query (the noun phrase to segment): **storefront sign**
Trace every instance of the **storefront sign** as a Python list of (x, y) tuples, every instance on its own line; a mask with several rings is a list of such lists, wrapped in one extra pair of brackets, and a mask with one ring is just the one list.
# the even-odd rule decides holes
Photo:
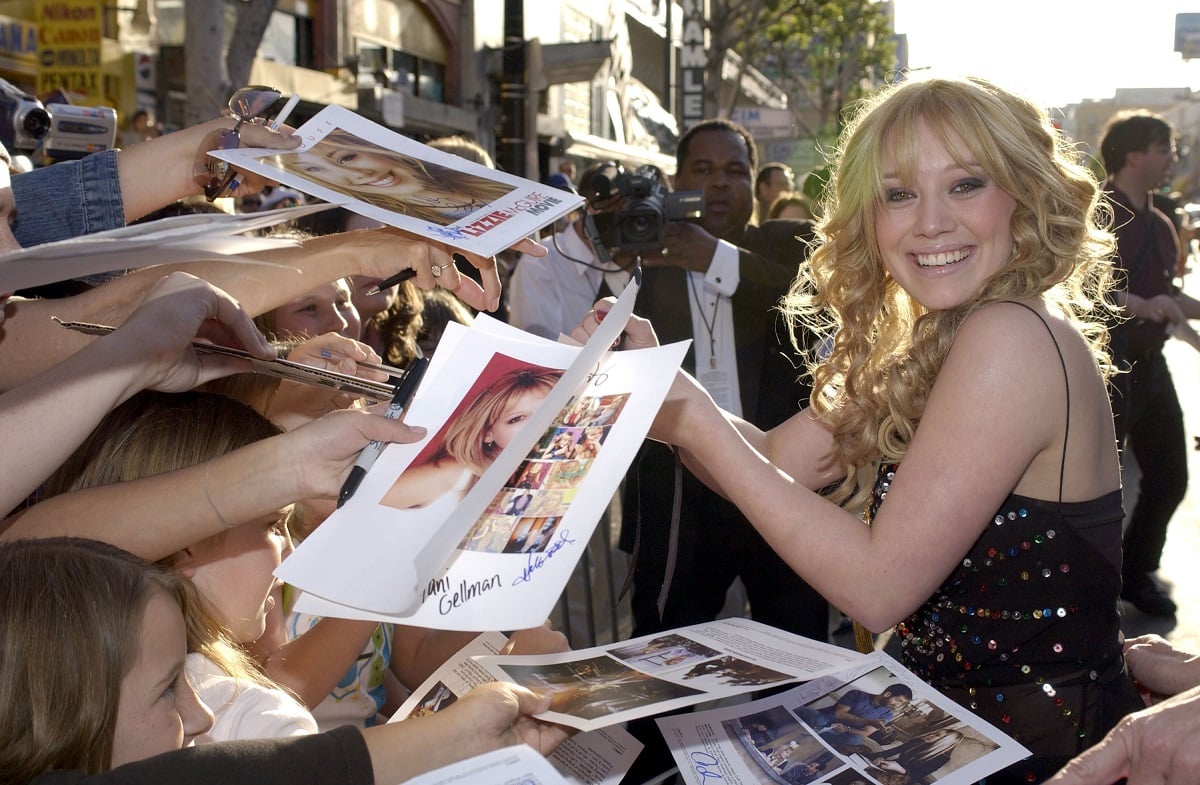
[(681, 80), (679, 110), (682, 128), (686, 129), (704, 119), (704, 88), (708, 57), (706, 42), (706, 0), (683, 0), (682, 37), (679, 62)]
[(101, 63), (102, 7), (100, 0), (39, 0), (37, 4), (38, 38), (38, 94), (43, 97), (59, 89), (69, 95), (73, 103), (96, 105), (104, 103)]
[(29, 66), (31, 70), (36, 66), (38, 44), (35, 26), (27, 21), (12, 18), (5, 16), (0, 16), (0, 56), (10, 62)]

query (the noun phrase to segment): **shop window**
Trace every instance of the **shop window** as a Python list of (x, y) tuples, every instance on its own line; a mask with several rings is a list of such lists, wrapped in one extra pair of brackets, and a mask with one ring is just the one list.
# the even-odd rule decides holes
[(412, 53), (387, 48), (377, 44), (360, 41), (356, 43), (359, 59), (358, 68), (360, 78), (366, 74), (373, 75), (377, 82), (396, 90), (406, 92), (430, 101), (444, 103), (446, 68), (444, 64), (424, 58)]

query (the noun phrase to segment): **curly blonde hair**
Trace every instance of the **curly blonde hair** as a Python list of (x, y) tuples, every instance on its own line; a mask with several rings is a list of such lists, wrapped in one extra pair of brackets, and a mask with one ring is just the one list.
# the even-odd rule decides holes
[[(857, 509), (868, 498), (874, 463), (900, 461), (912, 440), (933, 383), (962, 323), (973, 310), (992, 302), (1042, 297), (1074, 323), (1088, 341), (1104, 374), (1111, 374), (1105, 321), (1113, 312), (1105, 296), (1112, 287), (1110, 212), (1101, 200), (1097, 181), (1039, 107), (982, 79), (930, 78), (891, 85), (863, 102), (844, 131), (818, 229), (818, 245), (781, 305), (791, 319), (795, 343), (800, 324), (828, 337), (826, 358), (811, 358), (813, 412), (834, 433), (834, 458), (846, 473), (833, 498)], [(1011, 221), (1013, 252), (1009, 264), (989, 280), (975, 298), (947, 311), (926, 311), (885, 272), (875, 230), (875, 216), (884, 200), (883, 173), (886, 165), (907, 182), (914, 180), (921, 124), (925, 124), (961, 166), (971, 161), (1017, 202)]]

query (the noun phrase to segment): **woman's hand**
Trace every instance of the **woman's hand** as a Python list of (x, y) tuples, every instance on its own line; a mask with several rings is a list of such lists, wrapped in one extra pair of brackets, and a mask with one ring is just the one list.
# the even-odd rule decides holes
[(313, 367), (380, 382), (387, 380), (388, 374), (362, 365), (362, 363), (377, 365), (383, 363), (380, 357), (369, 345), (334, 332), (330, 332), (303, 341), (288, 351), (287, 360)]
[[(302, 141), (300, 137), (294, 134), (294, 129), (289, 126), (283, 125), (273, 130), (261, 121), (243, 123), (239, 129), (240, 147), (290, 150), (299, 146)], [(277, 182), (263, 176), (234, 166), (238, 173), (235, 181), (237, 185), (228, 195), (239, 198), (256, 194), (269, 185), (278, 185)]]
[(198, 353), (192, 346), (193, 340), (200, 338), (224, 345), (240, 346), (255, 356), (264, 359), (273, 359), (276, 353), (238, 303), (225, 292), (187, 273), (175, 272), (164, 277), (151, 288), (143, 302), (117, 330), (99, 340), (114, 347), (117, 356), (129, 355), (130, 362), (144, 363), (146, 367), (138, 389), (152, 389), (168, 392), (184, 391), (215, 378), (250, 369), (244, 360), (217, 354)]
[[(623, 336), (622, 348), (629, 349), (650, 348), (660, 345), (650, 321), (637, 316), (631, 316), (626, 324)], [(606, 297), (596, 302), (592, 309), (585, 315), (581, 323), (571, 330), (571, 337), (582, 344), (586, 342), (607, 316), (616, 302), (615, 297)]]
[[(362, 366), (360, 363), (379, 364), (380, 358), (370, 347), (359, 341), (331, 332), (305, 340), (292, 348), (286, 356), (289, 361), (312, 367), (376, 381), (387, 381), (387, 373)], [(341, 391), (328, 387), (283, 380), (270, 400), (267, 416), (285, 430), (291, 430), (335, 410), (348, 408), (361, 398), (354, 393)]]
[[(198, 192), (203, 192), (204, 188), (215, 184), (230, 165), (210, 155), (211, 151), (220, 149), (227, 143), (231, 130), (237, 123), (237, 119), (230, 116), (213, 120), (196, 127), (204, 133), (197, 143), (193, 166), (194, 178)], [(261, 121), (246, 121), (238, 129), (238, 147), (279, 149), (290, 150), (299, 146), (302, 140), (293, 134), (290, 127), (283, 126), (274, 131)], [(277, 185), (275, 181), (239, 167), (233, 167), (237, 173), (230, 188), (222, 196), (245, 197), (259, 192), (268, 185)]]
[[(452, 292), (466, 304), (477, 310), (494, 311), (499, 305), (501, 286), (495, 258), (460, 251), (444, 243), (433, 241), (390, 227), (360, 230), (311, 239), (304, 243), (305, 250), (327, 250), (331, 252), (349, 254), (360, 275), (385, 279), (406, 269), (412, 269), (416, 275), (414, 282), (422, 290), (431, 290), (438, 286)], [(455, 254), (463, 257), (480, 272), (482, 285), (459, 271), (453, 262)], [(531, 240), (523, 239), (511, 247), (537, 257), (545, 255), (547, 249)]]
[(290, 499), (336, 498), (346, 475), (361, 451), (372, 440), (388, 443), (412, 443), (424, 437), (426, 428), (407, 426), (403, 422), (358, 409), (332, 412), (271, 440), (279, 461), (287, 467), (281, 474), (285, 477), (294, 477), (297, 484)]

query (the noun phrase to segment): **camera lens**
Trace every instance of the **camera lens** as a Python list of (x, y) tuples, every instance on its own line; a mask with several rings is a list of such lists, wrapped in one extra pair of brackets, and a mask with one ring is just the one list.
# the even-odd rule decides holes
[(33, 107), (28, 109), (20, 121), (23, 131), (30, 137), (34, 139), (40, 139), (46, 135), (51, 129), (51, 118), (48, 112), (41, 108)]
[(655, 244), (660, 232), (660, 217), (658, 213), (652, 210), (644, 209), (636, 209), (631, 211), (622, 224), (623, 235), (628, 244), (635, 245)]

